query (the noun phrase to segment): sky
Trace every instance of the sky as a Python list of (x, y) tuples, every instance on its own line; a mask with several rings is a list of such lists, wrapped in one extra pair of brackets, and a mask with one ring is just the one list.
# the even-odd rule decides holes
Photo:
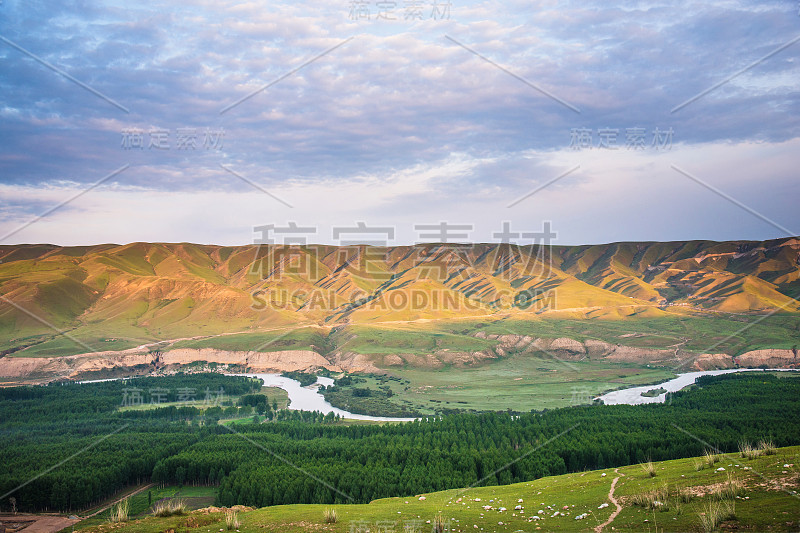
[(397, 245), (426, 241), (579, 244), (637, 241), (772, 239), (800, 234), (800, 3), (793, 1), (562, 2), (437, 0), (252, 2), (188, 0), (177, 3), (1, 0), (0, 5), (0, 244), (41, 243), (76, 245), (146, 241), (238, 245), (256, 242), (371, 243)]

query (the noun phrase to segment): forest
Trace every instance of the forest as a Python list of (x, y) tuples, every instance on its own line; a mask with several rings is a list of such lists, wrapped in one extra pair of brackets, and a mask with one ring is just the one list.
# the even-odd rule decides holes
[[(247, 409), (256, 415), (270, 411), (271, 405), (254, 397), (261, 387), (257, 379), (209, 374), (190, 374), (84, 384), (64, 384), (0, 389), (0, 450), (5, 468), (0, 474), (0, 494), (14, 495), (21, 510), (79, 510), (132, 484), (144, 482), (219, 485), (218, 503), (260, 506), (293, 503), (356, 502), (465, 486), (506, 484), (554, 474), (700, 455), (708, 443), (724, 451), (735, 451), (741, 439), (771, 438), (777, 447), (800, 443), (800, 378), (754, 372), (701, 378), (694, 388), (669, 395), (666, 403), (635, 406), (590, 405), (529, 413), (495, 412), (453, 414), (401, 424), (346, 425), (329, 415), (281, 410), (274, 417), (242, 420), (233, 426), (217, 423), (224, 410)], [(142, 391), (150, 408), (138, 410), (122, 408), (134, 389)], [(192, 391), (196, 394), (194, 405), (159, 407), (152, 397), (178, 402)]]

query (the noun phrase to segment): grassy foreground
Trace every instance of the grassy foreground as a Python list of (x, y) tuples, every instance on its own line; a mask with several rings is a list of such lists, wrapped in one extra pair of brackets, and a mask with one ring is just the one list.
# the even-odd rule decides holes
[[(284, 532), (326, 531), (335, 532), (426, 532), (433, 531), (439, 515), (445, 531), (590, 531), (607, 522), (617, 508), (608, 494), (614, 484), (613, 495), (623, 509), (602, 531), (710, 531), (715, 530), (796, 531), (800, 523), (800, 446), (776, 449), (774, 454), (745, 459), (740, 453), (722, 454), (712, 459), (692, 458), (654, 463), (649, 471), (640, 465), (555, 476), (512, 485), (451, 490), (429, 494), (377, 500), (365, 505), (333, 505), (338, 521), (325, 524), (326, 505), (291, 505), (239, 511), (237, 532), (279, 531)], [(85, 532), (100, 533), (112, 530), (136, 533), (159, 533), (164, 531), (209, 533), (228, 530), (224, 510), (213, 509), (167, 518), (148, 517), (119, 524), (108, 523), (81, 528)], [(714, 527), (705, 523), (717, 514)]]

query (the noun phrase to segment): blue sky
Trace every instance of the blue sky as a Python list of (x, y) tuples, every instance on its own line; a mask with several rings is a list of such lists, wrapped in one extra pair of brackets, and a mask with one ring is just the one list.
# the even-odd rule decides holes
[(255, 225), (295, 223), (316, 229), (305, 236), (309, 242), (337, 243), (332, 229), (357, 224), (396, 228), (387, 245), (426, 240), (414, 226), (444, 222), (470, 226), (466, 240), (491, 242), (505, 220), (520, 231), (538, 231), (549, 220), (560, 244), (600, 243), (624, 240), (763, 239), (800, 234), (798, 167), (800, 160), (800, 4), (793, 2), (690, 2), (648, 3), (492, 1), (303, 2), (279, 3), (185, 1), (181, 5), (153, 2), (28, 2), (4, 0), (0, 4), (0, 232), (1, 244), (40, 242), (63, 244), (146, 241), (242, 244), (253, 241)]

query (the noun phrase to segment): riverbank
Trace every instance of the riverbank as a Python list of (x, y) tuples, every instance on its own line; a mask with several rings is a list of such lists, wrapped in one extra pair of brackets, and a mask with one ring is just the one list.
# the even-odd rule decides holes
[(289, 410), (316, 411), (326, 414), (332, 413), (346, 419), (366, 421), (385, 422), (404, 422), (416, 420), (416, 418), (403, 418), (372, 416), (353, 413), (335, 407), (325, 400), (319, 391), (319, 387), (333, 385), (334, 379), (318, 375), (316, 384), (304, 387), (296, 380), (272, 373), (232, 373), (227, 375), (253, 377), (262, 379), (265, 386), (282, 388), (289, 394)]
[[(673, 379), (662, 383), (617, 390), (607, 393), (596, 398), (607, 405), (617, 405), (621, 404), (632, 405), (655, 403), (665, 403), (666, 394), (678, 391), (695, 383), (699, 377), (707, 375), (720, 375), (739, 372), (751, 371), (775, 372), (779, 371), (786, 372), (797, 371), (797, 369), (766, 369), (738, 368), (736, 369), (714, 370), (684, 373)], [(656, 395), (643, 395), (654, 389), (664, 389), (664, 392)]]

